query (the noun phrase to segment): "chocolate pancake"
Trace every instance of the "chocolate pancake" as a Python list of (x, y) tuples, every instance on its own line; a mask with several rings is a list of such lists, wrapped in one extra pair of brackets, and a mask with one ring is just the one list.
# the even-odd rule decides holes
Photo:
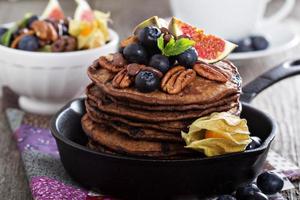
[(96, 142), (91, 139), (89, 139), (87, 145), (86, 145), (88, 148), (93, 150), (96, 151), (104, 153), (116, 155), (116, 153), (110, 150), (109, 149), (102, 146)]
[[(196, 119), (190, 120), (173, 121), (156, 123), (145, 122), (135, 121), (131, 119), (124, 118), (117, 115), (112, 115), (101, 111), (94, 105), (90, 105), (90, 104), (86, 102), (86, 106), (87, 112), (91, 118), (96, 119), (102, 119), (117, 123), (123, 123), (129, 126), (140, 128), (148, 128), (166, 132), (176, 133), (180, 133), (181, 131), (186, 129), (188, 125), (189, 125)], [(240, 104), (236, 107), (227, 112), (229, 112), (236, 115), (239, 115), (240, 111)]]
[(183, 141), (180, 132), (176, 133), (172, 133), (165, 131), (156, 130), (154, 129), (137, 127), (129, 126), (121, 122), (114, 122), (107, 120), (103, 119), (95, 118), (91, 115), (89, 115), (90, 119), (97, 123), (101, 124), (105, 124), (110, 127), (120, 132), (125, 134), (134, 139), (139, 139), (149, 141), (154, 141), (173, 142), (182, 143)]
[(184, 90), (177, 94), (168, 94), (164, 92), (158, 90), (150, 93), (140, 93), (133, 87), (122, 89), (114, 88), (111, 83), (114, 74), (102, 67), (96, 61), (88, 70), (88, 74), (90, 78), (104, 93), (117, 99), (117, 100), (124, 101), (135, 102), (139, 104), (160, 105), (184, 105), (197, 104), (202, 105), (218, 101), (228, 96), (234, 95), (240, 93), (240, 77), (235, 66), (228, 61), (218, 61), (220, 62), (213, 64), (217, 67), (222, 68), (222, 70), (226, 71), (230, 78), (230, 80), (225, 83), (221, 83), (214, 81), (208, 80), (199, 76), (197, 76), (195, 81), (188, 85)]
[(119, 105), (143, 110), (156, 111), (177, 111), (198, 110), (202, 110), (210, 108), (224, 105), (229, 102), (237, 102), (239, 98), (239, 94), (235, 94), (224, 98), (218, 101), (202, 105), (195, 104), (178, 106), (170, 105), (159, 105), (153, 106), (146, 104), (142, 104), (132, 103), (128, 101), (119, 101), (113, 97), (110, 96), (102, 92), (101, 89), (94, 84), (93, 83), (88, 86), (86, 90), (86, 94), (88, 97), (96, 102), (100, 99), (105, 102), (110, 103), (110, 102)]
[(184, 148), (183, 144), (170, 143), (160, 142), (153, 142), (140, 140), (136, 140), (132, 139), (124, 134), (121, 134), (117, 131), (103, 124), (96, 123), (91, 120), (88, 115), (84, 115), (82, 119), (82, 126), (86, 134), (94, 141), (105, 147), (110, 149), (115, 152), (122, 154), (135, 155), (139, 156), (154, 157), (163, 157), (174, 156), (178, 155), (191, 154), (192, 151)]
[(178, 133), (190, 124), (191, 124), (192, 121), (173, 121), (169, 122), (153, 123), (136, 121), (131, 119), (124, 118), (117, 115), (113, 115), (100, 111), (97, 107), (86, 102), (86, 105), (87, 113), (95, 119), (104, 119), (112, 122), (116, 122), (118, 123), (120, 122), (126, 124), (130, 126), (144, 128), (148, 128), (175, 133)]
[[(111, 150), (105, 147), (90, 139), (89, 140), (87, 144), (87, 147), (95, 151), (108, 154), (115, 155), (122, 155)], [(198, 152), (192, 153), (191, 151), (191, 154), (185, 155), (180, 155), (164, 157), (155, 157), (155, 159), (186, 159), (195, 157), (198, 158), (202, 155), (200, 154), (200, 156)], [(201, 156), (205, 157), (204, 156), (204, 155)]]
[(112, 102), (107, 104), (100, 99), (96, 102), (90, 99), (86, 99), (90, 104), (97, 105), (98, 109), (104, 112), (129, 118), (134, 119), (139, 121), (156, 122), (175, 121), (193, 119), (208, 115), (214, 112), (221, 112), (228, 111), (238, 105), (238, 102), (229, 102), (224, 105), (216, 107), (212, 107), (207, 109), (201, 110), (179, 111), (157, 111), (141, 110), (129, 107), (113, 104)]

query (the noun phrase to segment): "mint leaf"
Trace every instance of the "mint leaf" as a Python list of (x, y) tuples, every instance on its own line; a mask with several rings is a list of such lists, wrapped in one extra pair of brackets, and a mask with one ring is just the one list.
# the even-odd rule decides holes
[(195, 41), (191, 40), (187, 38), (182, 38), (176, 41), (174, 49), (178, 50), (176, 51), (177, 55), (182, 53), (191, 47), (195, 45)]
[(174, 38), (172, 36), (171, 38), (165, 47), (163, 51), (163, 54), (167, 56), (170, 56), (166, 54), (169, 54), (167, 52), (174, 48), (175, 44), (176, 43)]
[(193, 46), (195, 43), (194, 41), (186, 38), (182, 38), (178, 40), (171, 46), (169, 47), (171, 48), (165, 48), (165, 49), (164, 53), (168, 56), (174, 56), (178, 55), (182, 53)]
[(168, 43), (164, 46), (164, 41), (163, 36), (160, 36), (157, 41), (158, 48), (161, 50), (162, 54), (169, 57), (170, 56), (175, 56), (180, 54), (184, 52), (188, 49), (195, 45), (195, 41), (191, 40), (187, 38), (181, 38), (175, 41), (176, 40), (172, 37)]
[(164, 48), (164, 38), (162, 33), (161, 35), (157, 40), (157, 45), (159, 49), (163, 52)]
[(1, 39), (1, 41), (0, 41), (2, 45), (7, 46), (11, 45), (10, 44), (11, 38), (13, 33), (12, 29), (7, 30), (2, 36)]
[(18, 22), (18, 26), (21, 30), (21, 28), (25, 28), (27, 26), (28, 22), (28, 20), (29, 20), (32, 15), (33, 17), (33, 14), (31, 13), (26, 13), (24, 17), (21, 21)]

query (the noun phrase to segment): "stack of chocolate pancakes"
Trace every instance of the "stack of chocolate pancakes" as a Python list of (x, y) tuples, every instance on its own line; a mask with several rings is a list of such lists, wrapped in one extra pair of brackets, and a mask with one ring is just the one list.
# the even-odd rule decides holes
[(88, 69), (88, 75), (92, 82), (86, 89), (86, 107), (87, 113), (82, 119), (82, 126), (87, 135), (90, 139), (88, 145), (91, 148), (100, 151), (114, 154), (118, 154), (166, 159), (179, 158), (187, 158), (194, 155), (193, 151), (184, 148), (184, 142), (181, 136), (181, 131), (186, 131), (188, 126), (195, 120), (199, 118), (210, 114), (214, 112), (221, 112), (225, 111), (238, 115), (240, 111), (239, 94), (240, 96), (240, 77), (234, 65), (228, 61), (221, 61), (209, 66), (215, 69), (221, 70), (227, 75), (228, 79), (226, 82), (220, 82), (197, 76), (194, 81), (189, 84), (177, 94), (170, 94), (161, 90), (157, 90), (149, 93), (144, 93), (140, 92), (133, 87), (116, 87), (114, 82), (118, 73), (133, 64), (127, 64), (121, 54), (116, 53), (105, 57), (101, 57), (92, 64)]

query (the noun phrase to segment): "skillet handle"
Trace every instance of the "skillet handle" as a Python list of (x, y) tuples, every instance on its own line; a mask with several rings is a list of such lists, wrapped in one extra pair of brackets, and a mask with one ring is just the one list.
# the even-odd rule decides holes
[(265, 89), (277, 82), (281, 80), (295, 75), (300, 74), (300, 59), (295, 59), (297, 60), (293, 60), (287, 61), (272, 69), (264, 73), (243, 87), (241, 97), (241, 101), (248, 103), (249, 103), (261, 92)]

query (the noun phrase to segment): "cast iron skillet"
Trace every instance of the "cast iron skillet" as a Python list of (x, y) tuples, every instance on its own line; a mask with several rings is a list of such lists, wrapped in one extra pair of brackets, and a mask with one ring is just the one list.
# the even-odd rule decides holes
[(300, 59), (283, 63), (260, 76), (243, 88), (243, 93), (241, 97), (242, 102), (242, 112), (241, 117), (246, 118), (252, 135), (259, 137), (264, 141), (260, 148), (243, 152), (230, 154), (208, 158), (199, 158), (184, 160), (159, 160), (143, 158), (138, 158), (126, 156), (110, 155), (93, 151), (85, 147), (87, 139), (81, 127), (80, 119), (85, 112), (84, 99), (76, 99), (69, 103), (54, 116), (51, 122), (51, 131), (56, 140), (60, 154), (61, 160), (66, 170), (74, 180), (81, 184), (88, 189), (97, 189), (104, 193), (116, 195), (123, 198), (130, 199), (165, 199), (170, 197), (190, 195), (205, 196), (216, 194), (232, 192), (237, 186), (250, 182), (260, 173), (266, 158), (271, 143), (277, 130), (275, 121), (264, 113), (248, 104), (256, 95), (266, 88), (280, 80), (300, 73)]

